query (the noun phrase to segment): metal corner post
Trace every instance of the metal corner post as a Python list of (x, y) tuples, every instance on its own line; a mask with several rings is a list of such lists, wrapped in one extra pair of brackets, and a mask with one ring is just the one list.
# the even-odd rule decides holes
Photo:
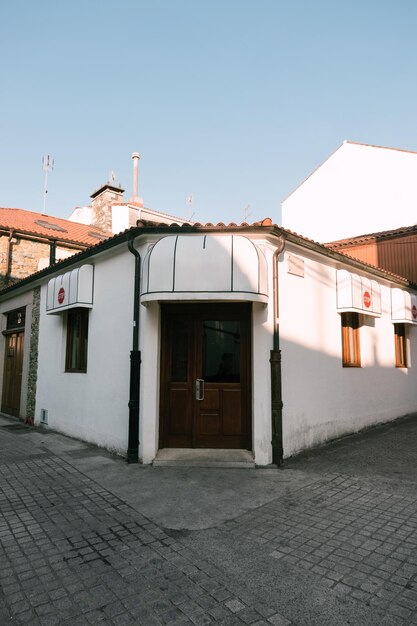
[(139, 437), (139, 414), (141, 354), (139, 348), (139, 318), (140, 296), (140, 278), (141, 260), (140, 255), (133, 244), (133, 239), (128, 238), (128, 248), (135, 258), (134, 287), (133, 330), (132, 349), (130, 353), (130, 390), (128, 406), (129, 406), (129, 421), (128, 440), (127, 463), (138, 463)]

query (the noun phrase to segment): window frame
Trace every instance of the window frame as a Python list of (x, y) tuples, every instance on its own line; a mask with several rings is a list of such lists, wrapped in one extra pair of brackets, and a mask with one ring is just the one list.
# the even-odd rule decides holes
[(394, 333), (395, 355), (395, 368), (408, 368), (407, 338), (407, 325), (404, 323), (394, 323)]
[(20, 331), (25, 329), (26, 315), (26, 308), (25, 306), (5, 313), (6, 317), (6, 332)]
[(348, 368), (361, 368), (360, 340), (360, 320), (359, 313), (355, 312), (342, 312), (341, 317), (342, 354), (342, 366)]
[[(88, 336), (89, 314), (89, 308), (77, 307), (67, 311), (66, 355), (65, 362), (65, 372), (72, 373), (87, 373)], [(77, 334), (77, 321), (79, 321), (79, 333)], [(72, 365), (74, 354), (75, 349), (75, 365)]]

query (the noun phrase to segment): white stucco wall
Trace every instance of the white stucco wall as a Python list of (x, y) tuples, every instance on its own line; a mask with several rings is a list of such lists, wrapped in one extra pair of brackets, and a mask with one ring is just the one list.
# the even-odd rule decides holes
[(271, 296), (267, 307), (257, 303), (253, 304), (252, 351), (252, 419), (253, 451), (255, 463), (261, 466), (270, 464), (272, 460), (271, 440), (272, 436), (271, 414), (270, 361), (270, 352), (272, 348), (273, 326), (273, 312), (272, 299)]
[[(417, 397), (414, 384), (417, 354), (417, 327), (408, 325), (411, 360), (409, 369), (395, 368), (394, 328), (391, 321), (390, 288), (388, 282), (377, 279), (381, 286), (382, 318), (363, 317), (364, 322), (360, 330), (361, 368), (342, 368), (341, 320), (336, 308), (336, 265), (330, 261), (321, 260), (312, 253), (301, 253), (289, 245), (279, 265), (279, 310), (282, 363), (284, 456), (289, 456), (301, 450), (364, 427), (417, 411)], [(304, 257), (304, 277), (288, 274), (288, 257), (292, 254)]]
[(411, 225), (417, 223), (417, 153), (345, 142), (322, 164), (303, 181), (282, 203), (282, 223), (284, 227), (316, 241), (324, 242)]
[(187, 220), (173, 216), (141, 206), (125, 204), (112, 205), (112, 232), (116, 234), (129, 228), (135, 226), (138, 220), (147, 221), (157, 223), (170, 224), (175, 223), (180, 224), (191, 223)]
[(160, 360), (160, 303), (151, 303), (148, 307), (140, 306), (140, 322), (141, 366), (140, 422), (139, 438), (140, 442), (140, 457), (143, 463), (151, 463), (158, 451), (159, 428)]
[(87, 373), (65, 373), (66, 326), (65, 314), (46, 315), (46, 285), (42, 288), (36, 417), (39, 421), (41, 409), (48, 409), (48, 423), (51, 428), (124, 454), (127, 448), (130, 352), (132, 346), (134, 257), (125, 247), (123, 251), (112, 249), (105, 259), (94, 260), (94, 301), (89, 316)]

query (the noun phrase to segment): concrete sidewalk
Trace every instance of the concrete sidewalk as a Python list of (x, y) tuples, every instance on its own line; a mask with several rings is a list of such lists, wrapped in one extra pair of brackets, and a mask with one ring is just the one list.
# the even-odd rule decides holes
[(123, 460), (100, 449), (57, 434), (27, 427), (7, 417), (0, 417), (0, 624), (145, 624), (255, 624), (259, 626), (350, 624), (379, 626), (417, 624), (417, 415), (353, 436), (287, 462), (284, 469), (234, 469), (127, 465)]

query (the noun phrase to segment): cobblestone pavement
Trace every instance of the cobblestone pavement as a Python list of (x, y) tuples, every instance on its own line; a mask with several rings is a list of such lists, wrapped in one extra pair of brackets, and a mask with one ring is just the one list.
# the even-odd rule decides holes
[[(84, 444), (55, 435), (42, 434), (0, 417), (0, 624), (55, 625), (196, 624), (252, 624), (256, 626), (358, 625), (387, 626), (417, 625), (417, 519), (416, 462), (417, 420), (410, 419), (360, 435), (288, 462), (284, 470), (241, 470), (149, 468), (127, 466), (119, 459)], [(192, 517), (200, 502), (194, 498), (187, 504), (185, 494), (198, 488), (209, 491), (220, 493), (210, 504), (226, 509), (225, 519), (207, 518), (213, 524), (196, 528)], [(226, 502), (237, 495), (243, 504), (235, 514), (227, 509)], [(262, 501), (253, 500), (250, 481), (254, 481)], [(110, 478), (109, 474), (123, 477), (123, 489)], [(390, 455), (396, 474), (392, 475), (385, 459)], [(389, 441), (395, 440), (396, 457)]]

